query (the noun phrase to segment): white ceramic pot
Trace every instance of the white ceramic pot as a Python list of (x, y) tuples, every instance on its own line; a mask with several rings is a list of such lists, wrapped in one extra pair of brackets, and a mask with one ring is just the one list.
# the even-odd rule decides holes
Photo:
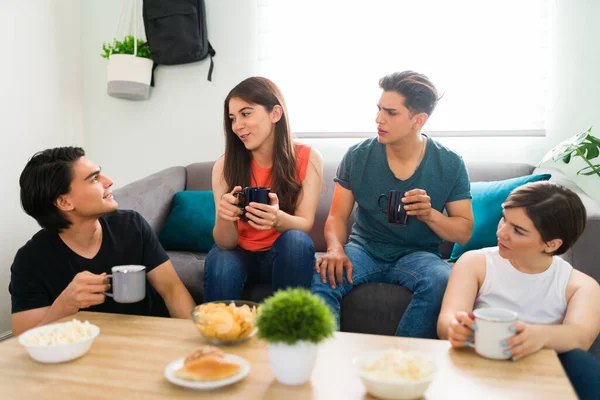
[(289, 345), (284, 343), (268, 343), (268, 350), (269, 358), (276, 378), (280, 383), (288, 385), (300, 385), (306, 382), (310, 379), (316, 361), (317, 353), (317, 345), (310, 342), (300, 341), (293, 345)]
[(124, 99), (133, 100), (145, 100), (149, 98), (150, 87), (152, 74), (153, 61), (149, 59), (135, 56), (131, 54), (112, 54), (109, 59), (107, 70), (107, 93), (111, 96)]

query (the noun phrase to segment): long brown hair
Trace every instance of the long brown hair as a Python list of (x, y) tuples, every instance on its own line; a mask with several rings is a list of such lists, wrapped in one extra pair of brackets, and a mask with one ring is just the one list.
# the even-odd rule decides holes
[(282, 116), (275, 125), (272, 170), (271, 191), (278, 195), (280, 209), (289, 214), (293, 214), (302, 188), (296, 179), (296, 161), (294, 148), (285, 101), (278, 87), (271, 80), (261, 77), (251, 77), (241, 82), (230, 91), (224, 102), (224, 127), (226, 142), (224, 164), (224, 178), (229, 186), (229, 191), (233, 190), (234, 186), (251, 186), (251, 169), (252, 155), (232, 129), (232, 124), (230, 118), (229, 101), (233, 98), (239, 98), (247, 102), (263, 106), (270, 113), (277, 104), (282, 107)]

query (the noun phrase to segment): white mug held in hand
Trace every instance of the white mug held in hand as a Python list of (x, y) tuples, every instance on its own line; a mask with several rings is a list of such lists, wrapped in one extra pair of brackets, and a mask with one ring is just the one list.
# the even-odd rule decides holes
[(477, 328), (475, 331), (475, 349), (478, 354), (484, 357), (494, 359), (506, 359), (510, 358), (510, 354), (506, 355), (507, 348), (502, 346), (501, 343), (516, 334), (510, 328), (517, 320), (518, 314), (512, 311), (498, 308), (481, 308), (473, 311)]
[(103, 292), (106, 296), (113, 297), (114, 301), (118, 303), (133, 303), (138, 302), (144, 299), (146, 294), (146, 275), (145, 273), (146, 267), (139, 265), (123, 265), (121, 266), (116, 266), (112, 268), (112, 275), (107, 275), (108, 278), (112, 278), (112, 293)]

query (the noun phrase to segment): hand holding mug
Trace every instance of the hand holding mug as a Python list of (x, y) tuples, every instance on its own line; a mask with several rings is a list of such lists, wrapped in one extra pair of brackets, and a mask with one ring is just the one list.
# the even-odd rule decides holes
[(472, 347), (474, 343), (474, 331), (476, 328), (474, 320), (475, 320), (473, 313), (469, 313), (462, 311), (458, 311), (452, 318), (448, 327), (448, 339), (451, 343), (452, 347)]
[(227, 221), (235, 222), (239, 220), (242, 213), (241, 209), (237, 206), (239, 199), (233, 194), (241, 190), (241, 186), (235, 186), (231, 192), (226, 193), (222, 195), (217, 208), (217, 217)]
[(408, 216), (416, 216), (419, 220), (423, 222), (427, 222), (431, 218), (431, 214), (432, 210), (430, 196), (428, 196), (426, 191), (422, 189), (414, 189), (405, 193), (401, 203), (408, 204), (404, 206), (404, 208)]
[(245, 208), (245, 215), (248, 220), (249, 225), (258, 230), (267, 230), (277, 226), (279, 211), (279, 204), (277, 195), (274, 193), (268, 193), (268, 197), (270, 201), (270, 204), (266, 204), (257, 202), (250, 202)]
[(110, 288), (109, 281), (105, 273), (99, 275), (84, 271), (77, 274), (56, 300), (65, 309), (68, 314), (73, 314), (83, 309), (96, 305), (104, 303), (105, 299), (104, 292)]
[(512, 328), (517, 334), (501, 343), (510, 354), (509, 355), (513, 361), (534, 353), (544, 347), (547, 339), (542, 326), (530, 324), (526, 324), (522, 322), (516, 322)]

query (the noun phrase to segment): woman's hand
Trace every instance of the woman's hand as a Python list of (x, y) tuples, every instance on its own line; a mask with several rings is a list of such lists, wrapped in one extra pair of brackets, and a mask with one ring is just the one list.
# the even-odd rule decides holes
[(459, 311), (452, 318), (448, 327), (448, 339), (453, 347), (473, 347), (474, 343), (474, 332), (477, 328), (474, 322), (474, 315), (463, 311)]
[(512, 331), (516, 331), (516, 335), (502, 342), (501, 344), (513, 361), (515, 361), (528, 355), (536, 352), (545, 346), (547, 341), (547, 335), (545, 334), (544, 327), (539, 325), (527, 324), (518, 321), (511, 329)]
[(267, 230), (277, 226), (279, 213), (280, 212), (278, 198), (275, 193), (269, 193), (270, 205), (260, 203), (252, 202), (245, 208), (246, 212), (246, 216), (248, 219), (248, 223), (254, 228), (260, 230)]
[(222, 195), (218, 205), (217, 215), (220, 218), (227, 221), (235, 222), (239, 220), (239, 217), (242, 213), (241, 209), (237, 206), (238, 202), (238, 198), (234, 196), (234, 192), (241, 191), (241, 186), (235, 186), (231, 192), (226, 193)]

